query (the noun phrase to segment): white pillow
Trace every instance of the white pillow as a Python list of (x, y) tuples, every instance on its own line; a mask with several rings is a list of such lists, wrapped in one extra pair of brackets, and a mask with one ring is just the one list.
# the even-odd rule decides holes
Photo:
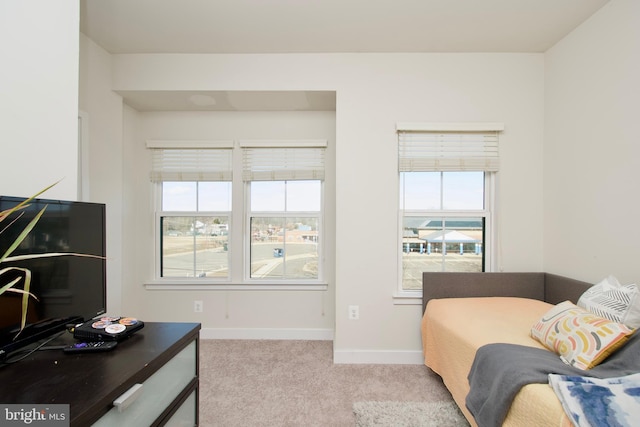
[(640, 291), (636, 284), (621, 285), (614, 276), (609, 276), (585, 291), (578, 301), (577, 305), (601, 317), (617, 322), (622, 323), (632, 328), (636, 328), (640, 326)]

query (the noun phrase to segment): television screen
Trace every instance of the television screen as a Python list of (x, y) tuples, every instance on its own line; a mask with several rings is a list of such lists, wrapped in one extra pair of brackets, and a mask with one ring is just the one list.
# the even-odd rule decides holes
[[(105, 204), (39, 199), (33, 199), (27, 208), (17, 211), (0, 223), (0, 256), (5, 253), (22, 231), (41, 209), (46, 207), (44, 213), (26, 238), (10, 256), (38, 254), (70, 253), (98, 255), (94, 258), (69, 255), (55, 256), (0, 263), (0, 271), (12, 267), (18, 267), (30, 270), (31, 274), (30, 292), (36, 297), (29, 297), (26, 327), (20, 331), (22, 308), (22, 294), (6, 291), (0, 295), (0, 358), (12, 351), (63, 329), (68, 324), (90, 319), (106, 312), (106, 263)], [(12, 269), (0, 275), (0, 288), (15, 278), (23, 277), (14, 288), (24, 289), (24, 271)], [(0, 213), (15, 206), (24, 198), (0, 196)]]

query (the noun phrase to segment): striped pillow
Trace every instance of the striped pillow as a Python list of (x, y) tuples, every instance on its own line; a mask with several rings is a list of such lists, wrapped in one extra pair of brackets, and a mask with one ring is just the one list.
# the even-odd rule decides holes
[(635, 284), (625, 285), (621, 285), (615, 277), (609, 276), (587, 290), (579, 299), (577, 305), (597, 315), (619, 323), (623, 323), (630, 327), (635, 328), (640, 327), (640, 292), (638, 288)]
[(625, 325), (598, 316), (584, 309), (577, 306), (568, 300), (555, 306), (544, 315), (531, 329), (531, 336), (540, 342), (546, 347), (560, 356), (564, 362), (582, 370), (590, 369), (600, 363), (624, 344), (634, 331)]

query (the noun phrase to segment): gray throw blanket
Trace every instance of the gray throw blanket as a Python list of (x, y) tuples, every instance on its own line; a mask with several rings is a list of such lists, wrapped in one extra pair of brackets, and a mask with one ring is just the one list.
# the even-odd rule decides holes
[(502, 425), (514, 398), (523, 386), (534, 383), (546, 384), (550, 373), (565, 375), (589, 376), (599, 378), (611, 378), (640, 372), (640, 334), (635, 333), (623, 347), (599, 365), (589, 370), (581, 370), (563, 363), (557, 355), (547, 350), (511, 344), (489, 344), (478, 349), (468, 377), (470, 386), (470, 391), (466, 398), (466, 405), (479, 427), (496, 427)]

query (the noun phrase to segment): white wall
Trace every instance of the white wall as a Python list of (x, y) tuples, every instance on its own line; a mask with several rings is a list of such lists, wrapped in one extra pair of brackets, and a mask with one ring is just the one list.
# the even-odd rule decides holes
[[(136, 197), (135, 187), (146, 184), (130, 180), (139, 172), (132, 151), (144, 135), (139, 112), (118, 106), (118, 98), (107, 89), (136, 90), (333, 90), (337, 92), (336, 131), (335, 270), (331, 272), (335, 294), (335, 361), (416, 361), (420, 360), (419, 306), (394, 306), (392, 297), (399, 275), (397, 261), (397, 189), (395, 123), (410, 121), (504, 121), (506, 128), (501, 140), (498, 266), (506, 271), (545, 270), (594, 281), (611, 272), (624, 281), (636, 281), (639, 233), (633, 226), (640, 207), (636, 193), (640, 158), (638, 145), (631, 134), (637, 115), (639, 60), (640, 1), (613, 0), (546, 54), (349, 54), (267, 55), (117, 55), (111, 58), (93, 47), (81, 81), (86, 95), (80, 103), (100, 130), (91, 132), (91, 198), (109, 202), (109, 214), (123, 241), (111, 235), (110, 251), (120, 260), (122, 309), (134, 311), (140, 307), (153, 318), (187, 319), (175, 306), (191, 299), (188, 293), (172, 292), (158, 298), (158, 291), (142, 291), (143, 275), (137, 267), (137, 245), (148, 247), (150, 241), (134, 242), (136, 211), (151, 213), (150, 201)], [(75, 198), (77, 185), (78, 5), (76, 1), (17, 0), (0, 2), (0, 45), (6, 67), (0, 67), (0, 135), (4, 149), (0, 193), (29, 194), (54, 180), (65, 178), (48, 196), (58, 198)], [(240, 311), (279, 303), (279, 292), (245, 294), (248, 303)], [(304, 314), (292, 312), (273, 321), (278, 329), (295, 328)], [(209, 326), (242, 330), (258, 327), (252, 322), (221, 323), (213, 318)], [(360, 304), (361, 321), (347, 321), (347, 305)], [(313, 293), (299, 294), (304, 307), (311, 303)], [(224, 304), (231, 304), (241, 293), (229, 291)], [(367, 251), (353, 250), (365, 243)], [(326, 298), (316, 304), (334, 304)], [(96, 107), (106, 100), (105, 108)]]
[(123, 217), (127, 214), (123, 202), (123, 143), (123, 107), (122, 98), (111, 90), (111, 55), (81, 33), (80, 37), (79, 92), (78, 108), (85, 113), (88, 124), (88, 132), (89, 148), (88, 152), (89, 164), (88, 188), (89, 201), (106, 204), (107, 242), (107, 312), (122, 315), (122, 271), (131, 263), (123, 263)]
[[(334, 347), (336, 362), (399, 361), (421, 363), (420, 305), (394, 305), (392, 296), (398, 285), (398, 201), (396, 123), (409, 121), (448, 122), (504, 122), (506, 127), (501, 139), (500, 199), (498, 208), (500, 241), (499, 266), (508, 271), (539, 271), (542, 267), (542, 161), (544, 73), (542, 54), (303, 54), (280, 55), (113, 55), (113, 88), (117, 90), (333, 90), (337, 92), (336, 131), (336, 196), (335, 271), (329, 273), (335, 280), (335, 334)], [(248, 313), (257, 308), (264, 310), (264, 321), (282, 329), (309, 326), (306, 315), (292, 309), (284, 316), (270, 312), (262, 306), (280, 306), (282, 297), (278, 292), (230, 292), (213, 306), (220, 318), (207, 320), (207, 328), (234, 328), (236, 332), (261, 326)], [(124, 277), (123, 307), (145, 307), (144, 312), (154, 318), (192, 318), (190, 292), (141, 291), (144, 275), (133, 271)], [(153, 217), (148, 200), (126, 196), (148, 184), (126, 179), (124, 188), (125, 198), (136, 204), (135, 210)], [(226, 303), (238, 298), (246, 302), (236, 320), (222, 319)], [(295, 295), (302, 307), (325, 304), (310, 293)], [(360, 321), (347, 321), (347, 306), (360, 305)], [(151, 234), (147, 233), (146, 240), (134, 243), (149, 248)], [(133, 240), (125, 234), (124, 247), (131, 247)], [(130, 154), (125, 147), (125, 163)], [(131, 259), (140, 259), (138, 251)]]
[(0, 70), (0, 142), (2, 149), (2, 167), (0, 171), (0, 193), (19, 196), (30, 196), (56, 181), (63, 180), (41, 197), (75, 200), (77, 196), (77, 134), (79, 5), (77, 1), (20, 0), (3, 0), (0, 4), (0, 51), (2, 55)]
[[(335, 112), (147, 112), (143, 113), (127, 108), (125, 118), (126, 151), (124, 157), (127, 164), (136, 166), (125, 168), (127, 206), (132, 208), (125, 235), (126, 247), (125, 259), (135, 259), (135, 263), (131, 263), (126, 282), (137, 284), (123, 289), (123, 310), (145, 319), (157, 321), (196, 321), (202, 323), (204, 338), (242, 338), (267, 337), (321, 339), (332, 339), (334, 330), (335, 282), (333, 276), (325, 278), (330, 285), (327, 291), (304, 291), (148, 290), (139, 285), (149, 283), (154, 277), (154, 242), (153, 187), (150, 181), (151, 153), (145, 146), (147, 140), (175, 140), (320, 139), (328, 141), (327, 157), (326, 200), (327, 217), (324, 225), (327, 238), (324, 242), (326, 252), (329, 256), (325, 263), (330, 272), (334, 272), (335, 234), (335, 196), (334, 160), (335, 154)], [(242, 265), (242, 248), (232, 250), (231, 266)], [(193, 313), (193, 300), (203, 300), (204, 311), (200, 313)], [(242, 234), (243, 223), (232, 223), (232, 233)], [(242, 197), (242, 188), (234, 189), (234, 199)]]
[(638, 188), (640, 181), (640, 146), (637, 129), (640, 93), (640, 3), (636, 0), (613, 0), (545, 54), (545, 128), (544, 167), (544, 270), (595, 282), (610, 274), (627, 283), (640, 281), (637, 265), (640, 255), (640, 229), (637, 224), (640, 207)]

